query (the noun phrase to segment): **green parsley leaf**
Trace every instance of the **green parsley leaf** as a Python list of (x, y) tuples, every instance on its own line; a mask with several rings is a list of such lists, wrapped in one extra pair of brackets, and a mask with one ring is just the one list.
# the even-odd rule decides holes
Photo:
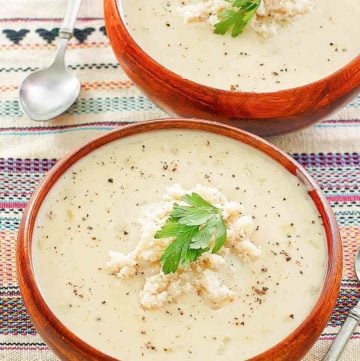
[(180, 224), (189, 225), (187, 226), (196, 225), (201, 225), (208, 221), (208, 219), (212, 217), (213, 213), (214, 214), (219, 211), (213, 207), (195, 207), (181, 206), (175, 205), (172, 213), (172, 217), (177, 219)]
[(220, 214), (216, 214), (208, 220), (208, 222), (201, 228), (199, 230), (194, 236), (191, 241), (190, 248), (193, 249), (202, 249), (206, 247), (211, 243), (215, 244), (214, 245), (212, 251), (214, 253), (218, 252), (224, 244), (226, 237), (226, 227), (222, 218)]
[(187, 203), (192, 206), (199, 207), (204, 207), (215, 208), (214, 206), (209, 203), (196, 193), (195, 193), (190, 194), (192, 195), (188, 194), (183, 197), (183, 200)]
[(223, 219), (219, 213), (214, 219), (213, 223), (211, 224), (212, 226), (213, 233), (215, 238), (214, 245), (212, 251), (214, 253), (216, 253), (221, 249), (225, 242), (227, 233), (226, 232), (226, 227)]
[(188, 205), (182, 206), (175, 204), (171, 214), (161, 229), (155, 234), (155, 238), (159, 239), (173, 237), (173, 241), (166, 249), (161, 257), (162, 271), (166, 274), (176, 271), (179, 266), (185, 266), (199, 258), (203, 253), (208, 251), (212, 248), (213, 253), (218, 252), (224, 244), (226, 237), (226, 228), (220, 210), (209, 203), (196, 193), (190, 195), (186, 195), (181, 199)]
[(171, 217), (167, 219), (167, 220), (163, 227), (158, 231), (157, 231), (155, 235), (155, 239), (158, 239), (171, 237), (175, 237), (179, 234), (185, 231), (186, 231), (187, 227), (177, 222), (177, 220)]
[(189, 263), (193, 262), (199, 258), (202, 254), (210, 250), (209, 249), (207, 246), (206, 248), (202, 249), (193, 249), (189, 248), (187, 253), (187, 257), (186, 258), (182, 264), (184, 266), (188, 265)]
[[(170, 244), (161, 257), (160, 261), (161, 261), (163, 268), (163, 272), (166, 274), (176, 272), (177, 269), (180, 263), (186, 263), (188, 257), (187, 255), (189, 247), (190, 242), (196, 227), (189, 227), (189, 229), (179, 233), (173, 242)], [(190, 254), (188, 262), (194, 261), (196, 255)]]
[(260, 4), (261, 0), (230, 0), (232, 6), (223, 10), (219, 15), (220, 21), (214, 25), (214, 33), (223, 35), (230, 31), (231, 31), (231, 36), (235, 37), (242, 33), (244, 29), (251, 19), (255, 14)]

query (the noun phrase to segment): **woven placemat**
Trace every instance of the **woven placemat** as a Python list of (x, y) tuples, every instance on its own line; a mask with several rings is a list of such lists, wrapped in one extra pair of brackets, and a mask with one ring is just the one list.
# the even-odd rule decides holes
[[(81, 97), (68, 112), (54, 121), (47, 123), (35, 123), (22, 114), (17, 103), (17, 95), (20, 82), (30, 72), (47, 65), (54, 54), (57, 34), (67, 1), (24, 0), (8, 1), (0, 0), (0, 315), (0, 360), (55, 360), (56, 358), (37, 334), (23, 306), (16, 279), (15, 258), (16, 235), (23, 210), (33, 190), (48, 170), (68, 151), (90, 139), (114, 128), (128, 123), (166, 116), (136, 89), (119, 67), (111, 50), (104, 27), (101, 1), (83, 0), (76, 31), (67, 54), (67, 62), (80, 78), (82, 85)], [(344, 109), (321, 124), (301, 132), (269, 139), (307, 168), (323, 190), (335, 212), (340, 228), (344, 244), (344, 271), (341, 291), (336, 308), (320, 339), (304, 360), (311, 361), (320, 360), (342, 324), (350, 308), (354, 306), (360, 295), (360, 288), (355, 279), (353, 268), (353, 259), (360, 242), (360, 96)], [(342, 360), (360, 361), (360, 329), (358, 328), (343, 355)]]

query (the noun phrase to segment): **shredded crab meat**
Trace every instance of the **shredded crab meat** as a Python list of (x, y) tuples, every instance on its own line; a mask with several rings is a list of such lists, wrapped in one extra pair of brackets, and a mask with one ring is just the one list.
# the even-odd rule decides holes
[(236, 292), (235, 292), (230, 289), (225, 285), (223, 285), (215, 272), (209, 269), (205, 269), (202, 273), (201, 277), (197, 283), (200, 289), (205, 289), (205, 296), (210, 299), (211, 302), (215, 305), (220, 305), (225, 302), (232, 301), (237, 296)]
[[(220, 271), (224, 271), (230, 274), (234, 271), (226, 261), (227, 256), (231, 253), (240, 257), (247, 257), (253, 260), (261, 255), (260, 247), (250, 240), (254, 229), (253, 217), (246, 215), (243, 205), (238, 202), (229, 201), (218, 189), (198, 185), (191, 189), (185, 191), (180, 185), (176, 184), (166, 189), (162, 202), (150, 206), (145, 210), (144, 215), (140, 220), (141, 230), (140, 239), (135, 249), (127, 254), (111, 251), (109, 255), (110, 259), (107, 264), (108, 271), (121, 279), (128, 279), (138, 275), (140, 269), (150, 271), (151, 275), (146, 277), (144, 286), (139, 296), (140, 305), (145, 309), (153, 309), (160, 308), (167, 304), (175, 301), (183, 294), (192, 290), (203, 297), (214, 307), (219, 307), (225, 303), (233, 300), (238, 295), (224, 284), (220, 276)], [(174, 273), (164, 274), (161, 269), (160, 257), (171, 242), (173, 238), (155, 239), (155, 233), (163, 226), (172, 210), (175, 202), (181, 205), (182, 196), (195, 192), (212, 204), (220, 209), (227, 229), (227, 238), (219, 254), (205, 253), (196, 261)]]
[(107, 264), (108, 269), (114, 274), (115, 274), (120, 278), (129, 278), (135, 275), (137, 263), (133, 254), (124, 254), (119, 252), (109, 251), (110, 260)]
[(225, 0), (211, 0), (203, 2), (198, 2), (194, 4), (189, 4), (178, 8), (178, 13), (184, 18), (186, 22), (207, 22), (213, 25), (218, 21), (218, 14), (225, 9), (229, 7), (230, 3)]
[[(294, 21), (298, 17), (314, 10), (314, 8), (318, 0), (262, 0), (255, 15), (248, 26), (264, 37), (275, 35), (281, 27)], [(213, 26), (219, 21), (219, 14), (225, 9), (231, 7), (231, 2), (223, 0), (207, 0), (198, 2), (186, 1), (185, 4), (177, 9), (179, 15), (183, 17), (185, 22), (190, 23), (196, 22), (207, 23)]]
[(140, 302), (141, 306), (145, 309), (150, 309), (159, 308), (163, 307), (166, 303), (170, 303), (177, 299), (181, 294), (185, 292), (189, 292), (192, 288), (191, 284), (187, 281), (186, 277), (186, 273), (184, 274), (178, 275), (174, 273), (172, 274), (166, 275), (162, 272), (153, 276), (147, 278), (143, 289), (140, 293)]

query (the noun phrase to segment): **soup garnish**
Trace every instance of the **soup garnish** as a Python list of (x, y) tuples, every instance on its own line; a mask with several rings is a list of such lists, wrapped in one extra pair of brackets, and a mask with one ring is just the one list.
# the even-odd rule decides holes
[(135, 249), (127, 254), (110, 251), (110, 260), (107, 265), (111, 273), (116, 274), (121, 280), (136, 276), (140, 273), (147, 275), (143, 289), (140, 293), (140, 304), (145, 309), (152, 309), (159, 308), (178, 299), (183, 293), (193, 290), (199, 295), (203, 295), (211, 306), (219, 307), (238, 296), (237, 292), (226, 286), (221, 278), (220, 271), (225, 271), (230, 274), (236, 271), (231, 264), (231, 256), (237, 255), (242, 259), (257, 258), (261, 252), (259, 247), (249, 240), (255, 228), (252, 217), (244, 214), (244, 207), (238, 202), (228, 201), (225, 196), (216, 188), (199, 185), (189, 190), (184, 190), (178, 183), (167, 189), (162, 202), (150, 206), (144, 216), (139, 222), (142, 226), (141, 237)]
[(207, 23), (211, 25), (215, 33), (223, 35), (229, 33), (234, 37), (240, 35), (248, 24), (258, 33), (265, 37), (276, 34), (279, 28), (284, 26), (292, 22), (298, 17), (305, 14), (313, 9), (318, 0), (202, 0), (198, 1), (187, 1), (177, 8), (178, 12), (188, 23), (197, 22)]
[(185, 195), (182, 199), (187, 205), (180, 205), (175, 203), (172, 212), (163, 227), (155, 234), (155, 238), (159, 239), (173, 237), (173, 242), (168, 246), (161, 257), (162, 269), (165, 274), (176, 271), (180, 264), (187, 264), (196, 260), (205, 252), (209, 251), (212, 243), (212, 252), (217, 253), (224, 244), (226, 237), (226, 229), (224, 221), (219, 209), (209, 203), (196, 193), (193, 193)]
[(221, 11), (218, 16), (220, 21), (214, 25), (214, 32), (217, 34), (224, 34), (231, 30), (231, 36), (236, 37), (243, 31), (245, 27), (255, 14), (260, 4), (261, 0), (234, 0), (229, 2), (231, 6)]

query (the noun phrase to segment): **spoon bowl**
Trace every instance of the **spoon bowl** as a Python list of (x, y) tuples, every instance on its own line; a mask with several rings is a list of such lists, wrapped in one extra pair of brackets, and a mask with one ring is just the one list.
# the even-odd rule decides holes
[(79, 96), (81, 86), (80, 82), (73, 73), (67, 70), (65, 63), (65, 53), (67, 45), (73, 34), (76, 19), (80, 6), (81, 0), (69, 0), (62, 28), (59, 31), (59, 41), (55, 58), (51, 66), (45, 69), (37, 71), (27, 76), (21, 84), (19, 94), (19, 104), (24, 113), (28, 115), (32, 120), (43, 121), (53, 119), (67, 110)]
[(43, 121), (51, 119), (63, 113), (72, 105), (79, 95), (81, 86), (80, 82), (75, 75), (63, 68), (55, 63), (46, 69), (35, 72), (29, 75), (23, 82), (20, 89), (20, 105), (23, 111), (32, 119), (38, 121)]

